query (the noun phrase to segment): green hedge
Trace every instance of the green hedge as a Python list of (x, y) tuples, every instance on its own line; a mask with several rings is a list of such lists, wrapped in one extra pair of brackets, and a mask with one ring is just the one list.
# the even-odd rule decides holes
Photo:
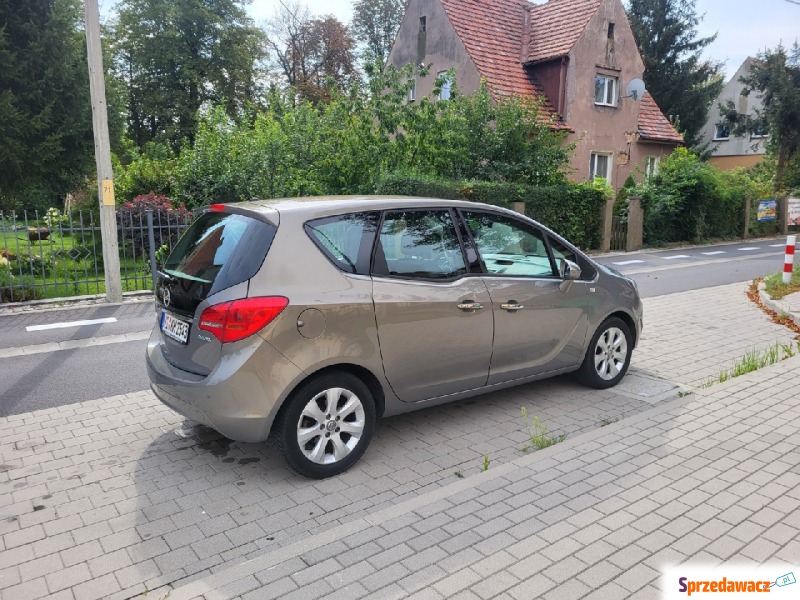
[(602, 210), (606, 197), (604, 189), (589, 184), (576, 184), (568, 183), (550, 186), (532, 186), (509, 183), (473, 181), (450, 182), (417, 175), (390, 174), (382, 176), (377, 185), (376, 193), (452, 199), (461, 199), (510, 208), (514, 202), (524, 202), (527, 215), (555, 231), (576, 245), (587, 249), (600, 247), (601, 238)]

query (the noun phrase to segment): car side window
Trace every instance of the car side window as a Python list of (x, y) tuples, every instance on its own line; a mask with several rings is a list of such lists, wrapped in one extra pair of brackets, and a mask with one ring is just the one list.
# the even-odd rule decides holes
[(369, 212), (340, 215), (308, 221), (305, 225), (305, 231), (327, 258), (343, 271), (356, 274), (368, 275), (372, 247), (377, 231), (379, 216), (379, 212)]
[(414, 210), (386, 212), (380, 234), (373, 270), (376, 275), (383, 275), (423, 279), (449, 279), (466, 273), (467, 271), (459, 239), (449, 210)]
[(550, 255), (542, 233), (535, 228), (507, 216), (474, 211), (464, 211), (463, 215), (483, 261), (487, 272), (494, 275), (528, 277), (551, 277), (555, 275)]

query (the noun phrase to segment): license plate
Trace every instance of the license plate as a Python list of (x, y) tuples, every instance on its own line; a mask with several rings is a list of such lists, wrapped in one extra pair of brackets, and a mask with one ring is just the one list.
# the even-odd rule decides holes
[(161, 331), (167, 336), (183, 344), (187, 344), (190, 324), (178, 318), (167, 312), (163, 312), (160, 325)]

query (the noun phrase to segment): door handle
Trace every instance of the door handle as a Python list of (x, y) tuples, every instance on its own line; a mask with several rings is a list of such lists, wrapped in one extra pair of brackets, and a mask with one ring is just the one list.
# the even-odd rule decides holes
[(479, 310), (483, 308), (482, 304), (475, 302), (466, 302), (460, 303), (456, 307), (464, 311), (470, 311)]
[(501, 308), (508, 311), (516, 311), (520, 310), (524, 308), (524, 305), (522, 305), (515, 303), (503, 303), (505, 304), (501, 304)]

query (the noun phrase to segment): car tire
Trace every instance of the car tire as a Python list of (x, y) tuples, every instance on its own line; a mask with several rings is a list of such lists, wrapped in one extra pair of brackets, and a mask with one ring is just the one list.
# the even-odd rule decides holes
[(623, 378), (629, 366), (633, 347), (633, 341), (629, 326), (621, 319), (617, 317), (610, 317), (603, 322), (594, 334), (588, 347), (582, 364), (577, 373), (578, 380), (585, 385), (597, 389), (606, 389), (614, 386)]
[(348, 372), (329, 372), (304, 382), (291, 394), (276, 419), (276, 442), (289, 468), (298, 474), (315, 479), (327, 478), (344, 472), (359, 460), (368, 446), (374, 431), (376, 418), (375, 403), (368, 387), (357, 377)]

